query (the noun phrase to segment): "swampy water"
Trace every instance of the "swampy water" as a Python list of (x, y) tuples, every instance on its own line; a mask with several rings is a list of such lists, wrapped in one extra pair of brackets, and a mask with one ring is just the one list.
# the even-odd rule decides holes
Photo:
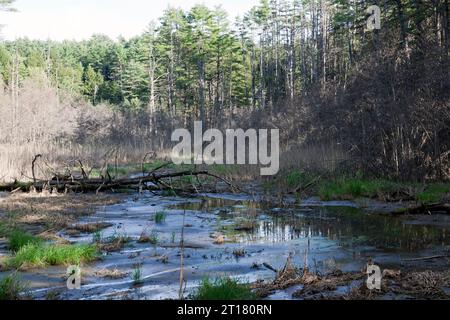
[[(65, 267), (55, 267), (22, 273), (22, 278), (30, 284), (33, 297), (38, 300), (53, 297), (61, 299), (175, 299), (179, 298), (181, 254), (180, 242), (182, 231), (184, 235), (184, 260), (183, 264), (185, 284), (184, 296), (189, 296), (205, 277), (213, 278), (226, 275), (251, 282), (261, 279), (270, 281), (276, 274), (263, 265), (269, 265), (276, 269), (282, 268), (289, 254), (293, 254), (293, 262), (299, 266), (304, 266), (306, 261), (310, 270), (321, 273), (331, 272), (337, 269), (344, 271), (360, 271), (370, 258), (383, 268), (418, 268), (429, 269), (445, 267), (432, 260), (418, 266), (404, 260), (441, 253), (450, 248), (450, 222), (448, 217), (395, 217), (385, 213), (374, 204), (361, 209), (361, 204), (350, 202), (322, 202), (316, 199), (310, 199), (281, 208), (276, 205), (262, 205), (245, 196), (233, 195), (204, 195), (194, 198), (166, 197), (148, 194), (137, 198), (132, 196), (126, 201), (120, 204), (100, 208), (93, 214), (79, 223), (106, 222), (112, 226), (101, 231), (101, 237), (122, 236), (131, 238), (121, 251), (104, 254), (101, 260), (82, 267), (82, 290), (67, 290), (65, 280)], [(92, 242), (94, 237), (100, 235), (84, 234), (71, 236), (63, 230), (59, 234), (73, 243)], [(100, 276), (97, 272), (104, 269), (121, 271), (124, 275), (118, 279), (109, 279)], [(268, 299), (292, 299), (289, 289), (282, 292), (276, 292)], [(157, 240), (156, 244), (137, 242), (143, 232)], [(140, 285), (135, 285), (132, 274), (140, 270)], [(165, 215), (165, 220), (156, 222), (155, 214)]]

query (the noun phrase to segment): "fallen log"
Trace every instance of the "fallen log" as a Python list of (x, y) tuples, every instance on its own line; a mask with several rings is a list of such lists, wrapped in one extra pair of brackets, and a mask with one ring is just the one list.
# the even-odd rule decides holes
[(436, 203), (432, 204), (421, 204), (417, 206), (413, 207), (406, 208), (395, 211), (393, 214), (398, 215), (405, 215), (410, 214), (408, 215), (429, 214), (450, 214), (450, 203)]
[[(118, 189), (126, 189), (138, 191), (146, 190), (151, 191), (171, 191), (177, 194), (184, 194), (199, 193), (198, 187), (192, 186), (187, 186), (174, 183), (174, 179), (189, 176), (194, 177), (205, 176), (209, 176), (225, 183), (234, 190), (241, 190), (232, 183), (205, 170), (199, 171), (162, 172), (158, 173), (154, 171), (144, 176), (133, 178), (112, 179), (110, 175), (102, 178), (87, 178), (85, 174), (80, 177), (60, 177), (49, 180), (41, 180), (35, 179), (31, 182), (22, 182), (16, 181), (10, 184), (0, 185), (0, 191), (14, 192), (21, 191), (25, 192), (36, 191), (40, 192), (46, 190), (54, 192), (87, 192), (114, 191)], [(202, 190), (202, 192), (214, 192), (213, 188), (206, 190)]]
[[(100, 171), (102, 175), (98, 178), (89, 178), (91, 172), (87, 173), (81, 160), (77, 160), (81, 173), (75, 175), (70, 168), (66, 168), (65, 174), (61, 174), (52, 169), (53, 178), (49, 180), (38, 179), (35, 173), (36, 161), (43, 157), (40, 153), (33, 158), (31, 165), (32, 177), (23, 176), (29, 180), (27, 182), (15, 181), (9, 184), (0, 184), (0, 192), (5, 191), (14, 193), (19, 191), (28, 192), (36, 191), (63, 192), (97, 192), (109, 190), (114, 191), (118, 189), (128, 189), (142, 192), (143, 190), (158, 191), (170, 190), (176, 193), (199, 193), (199, 189), (192, 182), (190, 186), (186, 186), (179, 178), (188, 176), (192, 177), (196, 177), (202, 189), (205, 189), (199, 178), (201, 175), (212, 177), (217, 180), (226, 183), (233, 191), (237, 190), (245, 192), (232, 184), (232, 183), (221, 177), (204, 170), (167, 171), (163, 172), (158, 171), (166, 167), (171, 164), (169, 162), (159, 166), (149, 173), (145, 173), (144, 163), (149, 153), (145, 156), (141, 164), (142, 176), (120, 178), (111, 175), (108, 169), (104, 170), (107, 166), (107, 160)], [(201, 192), (215, 192), (212, 190), (208, 189)]]
[(25, 183), (17, 181), (12, 182), (14, 183), (6, 184), (0, 184), (0, 192), (9, 192), (14, 193), (20, 191), (29, 191), (31, 186), (34, 184), (32, 183)]

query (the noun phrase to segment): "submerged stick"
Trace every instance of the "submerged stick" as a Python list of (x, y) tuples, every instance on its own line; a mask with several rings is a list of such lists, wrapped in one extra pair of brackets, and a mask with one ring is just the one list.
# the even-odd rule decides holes
[(181, 248), (180, 267), (180, 281), (179, 296), (179, 300), (184, 300), (184, 286), (185, 282), (184, 277), (184, 230), (185, 226), (186, 210), (184, 210), (183, 217), (183, 222), (181, 236), (180, 244)]
[(278, 273), (278, 270), (273, 267), (269, 264), (264, 262), (263, 265), (263, 266), (272, 271), (276, 273)]
[(449, 258), (450, 256), (450, 254), (446, 254), (448, 255), (439, 255), (424, 257), (408, 259), (404, 259), (403, 261), (413, 262), (418, 261), (432, 260), (436, 259), (445, 258)]

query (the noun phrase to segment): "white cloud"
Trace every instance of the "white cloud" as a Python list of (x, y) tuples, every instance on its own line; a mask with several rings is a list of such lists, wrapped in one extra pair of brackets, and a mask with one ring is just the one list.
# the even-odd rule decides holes
[(18, 0), (16, 6), (20, 11), (16, 13), (0, 13), (0, 23), (5, 25), (2, 35), (7, 39), (13, 39), (21, 37), (27, 37), (33, 39), (52, 39), (56, 40), (71, 39), (79, 40), (88, 38), (95, 33), (102, 33), (116, 39), (119, 35), (128, 38), (141, 33), (146, 27), (150, 21), (158, 19), (168, 6), (180, 7), (187, 9), (200, 2), (212, 7), (220, 5), (229, 13), (232, 20), (236, 15), (242, 15), (260, 1), (257, 0), (246, 1), (238, 0), (210, 0), (206, 1), (190, 0), (170, 0), (166, 1), (134, 0), (98, 0), (94, 1), (84, 0), (75, 1), (71, 0)]

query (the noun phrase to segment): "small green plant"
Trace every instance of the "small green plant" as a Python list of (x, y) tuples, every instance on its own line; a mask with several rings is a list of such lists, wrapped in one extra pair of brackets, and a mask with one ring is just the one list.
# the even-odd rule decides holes
[(203, 280), (200, 286), (197, 290), (192, 296), (192, 300), (256, 300), (256, 296), (251, 290), (248, 284), (239, 283), (239, 281), (227, 277), (217, 278), (216, 280), (212, 281), (208, 279)]
[(10, 274), (10, 275), (3, 277), (0, 281), (0, 300), (19, 300), (20, 298), (20, 293), (26, 290), (26, 288), (27, 288), (16, 274)]
[(439, 184), (435, 183), (437, 184), (432, 184), (428, 186), (425, 190), (417, 195), (417, 200), (418, 200), (423, 203), (432, 203), (441, 201), (445, 196), (446, 194), (450, 194), (450, 184)]
[(38, 244), (42, 243), (42, 239), (36, 237), (32, 235), (21, 230), (13, 230), (9, 236), (9, 249), (15, 252), (19, 251), (21, 248), (29, 244)]
[(100, 243), (102, 240), (102, 235), (100, 231), (96, 231), (96, 233), (95, 231), (92, 237), (93, 237), (93, 243)]
[(166, 213), (164, 211), (160, 211), (155, 214), (155, 223), (160, 224), (164, 223), (166, 219)]
[(292, 188), (293, 187), (298, 187), (298, 186), (302, 181), (304, 177), (304, 174), (299, 170), (294, 170), (288, 174), (287, 175), (285, 179), (287, 185)]
[(135, 265), (134, 269), (132, 273), (132, 279), (135, 285), (137, 285), (141, 283), (142, 281), (142, 275), (141, 266), (139, 265)]
[(149, 236), (149, 243), (154, 244), (152, 245), (156, 245), (160, 242), (159, 241), (158, 233), (154, 230), (153, 229)]
[(49, 265), (77, 265), (83, 262), (88, 262), (96, 260), (99, 256), (96, 246), (83, 244), (79, 245), (56, 245), (34, 244), (27, 244), (18, 251), (14, 257), (12, 257), (6, 261), (6, 266), (18, 269), (24, 267), (45, 267)]
[(131, 241), (131, 238), (124, 233), (118, 233), (116, 230), (112, 235), (104, 239), (102, 239), (102, 242), (107, 243), (116, 243), (121, 242), (119, 243), (125, 244)]

